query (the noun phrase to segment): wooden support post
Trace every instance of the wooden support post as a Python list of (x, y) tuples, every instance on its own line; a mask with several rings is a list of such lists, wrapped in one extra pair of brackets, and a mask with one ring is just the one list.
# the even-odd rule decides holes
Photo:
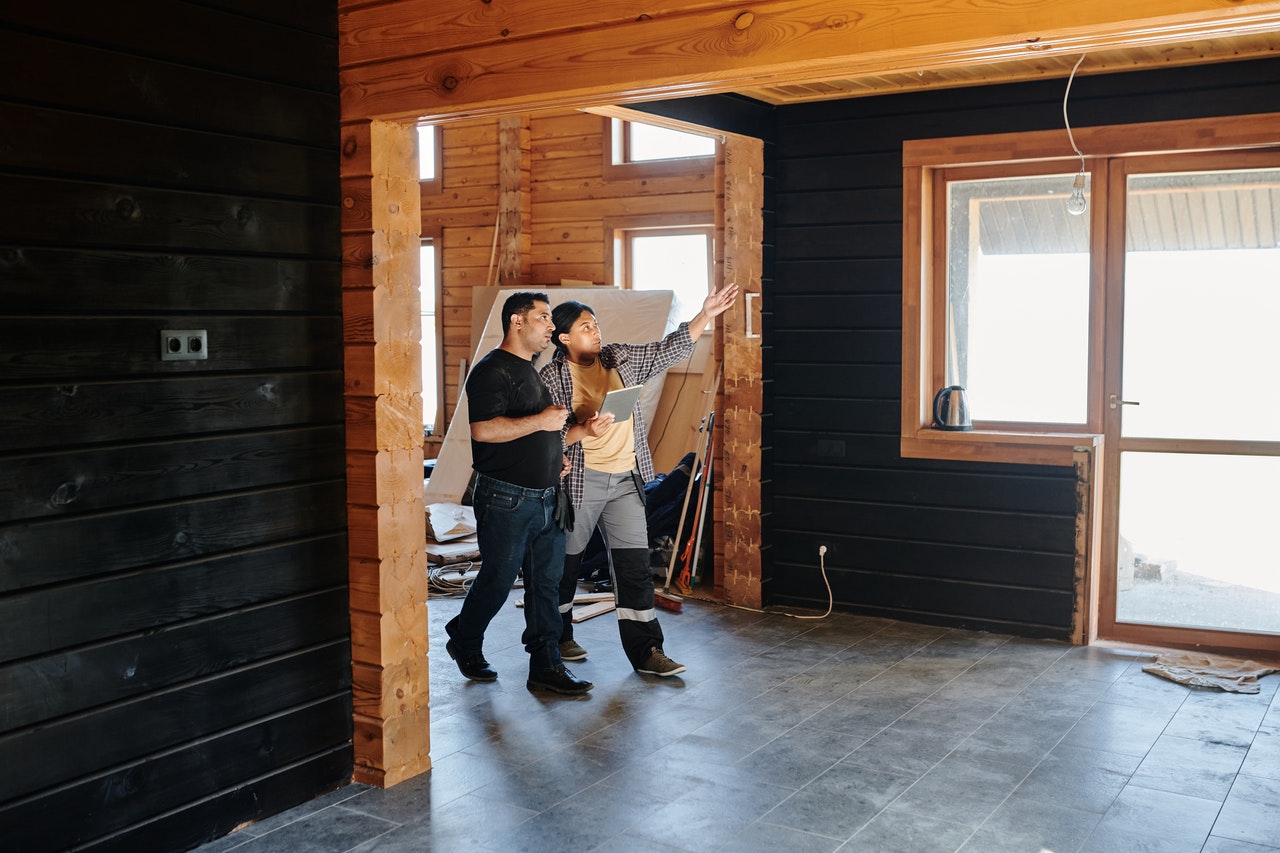
[(747, 336), (747, 293), (761, 295), (763, 182), (763, 143), (758, 139), (729, 135), (726, 140), (723, 173), (724, 204), (716, 207), (723, 210), (723, 267), (719, 283), (736, 282), (741, 293), (733, 306), (721, 317), (718, 331), (723, 352), (724, 391), (717, 429), (722, 431), (715, 443), (721, 456), (715, 467), (722, 485), (715, 499), (715, 552), (721, 555), (723, 595), (728, 603), (760, 608), (762, 602), (761, 545), (761, 448), (763, 400), (763, 366), (759, 324), (754, 324), (752, 337)]
[(425, 523), (422, 486), (423, 454), (422, 444), (419, 275), (420, 207), (415, 155), (416, 131), (412, 126), (374, 121), (345, 127), (343, 151), (344, 335), (348, 465), (348, 524), (354, 731), (354, 779), (385, 787), (429, 770)]
[(1097, 639), (1097, 615), (1099, 588), (1101, 523), (1102, 447), (1096, 444), (1092, 446), (1078, 446), (1073, 449), (1073, 465), (1076, 481), (1076, 506), (1074, 583), (1075, 595), (1071, 631), (1071, 643), (1084, 646)]

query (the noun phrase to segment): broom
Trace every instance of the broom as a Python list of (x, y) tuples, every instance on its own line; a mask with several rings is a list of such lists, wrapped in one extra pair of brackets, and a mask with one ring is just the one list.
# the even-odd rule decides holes
[[(705, 431), (705, 438), (696, 449), (679, 521), (676, 528), (677, 537), (683, 532), (695, 486), (704, 466), (705, 452), (709, 449), (712, 424), (714, 420), (714, 409), (710, 409), (699, 427), (700, 431)], [(673, 612), (681, 612), (683, 600), (681, 596), (671, 592), (671, 586), (677, 560), (681, 557), (677, 541), (672, 553), (663, 589), (655, 591), (655, 605)], [(719, 375), (717, 370), (717, 385)]]
[(681, 558), (683, 568), (676, 582), (676, 588), (683, 595), (691, 594), (694, 575), (699, 554), (703, 531), (709, 507), (710, 489), (714, 458), (713, 453), (713, 439), (709, 439), (707, 445), (707, 456), (703, 469), (695, 506), (695, 513), (691, 526), (691, 532)]

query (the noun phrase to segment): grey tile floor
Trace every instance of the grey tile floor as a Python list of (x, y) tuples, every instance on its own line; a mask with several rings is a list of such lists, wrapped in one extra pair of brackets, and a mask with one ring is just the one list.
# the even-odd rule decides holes
[(461, 605), (457, 598), (431, 602), (432, 771), (386, 790), (354, 784), (199, 848), (202, 853), (290, 851), (629, 851), (796, 851), (1088, 853), (1263, 853), (1280, 849), (1280, 673), (1261, 680), (1261, 694), (1243, 695), (1189, 688), (1142, 672), (1143, 654), (844, 615), (805, 621), (687, 600), (682, 614), (661, 614), (668, 654), (689, 667), (685, 676), (664, 680), (633, 673), (621, 652), (612, 613), (578, 624), (578, 637), (591, 656), (570, 668), (597, 685), (585, 699), (527, 692), (517, 590), (488, 633), (486, 653), (501, 675), (496, 684), (467, 683), (444, 653), (443, 624)]

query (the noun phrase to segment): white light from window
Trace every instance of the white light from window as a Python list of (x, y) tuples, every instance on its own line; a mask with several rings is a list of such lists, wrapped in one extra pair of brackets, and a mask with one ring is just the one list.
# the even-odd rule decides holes
[(418, 141), (419, 181), (435, 180), (437, 176), (435, 126), (431, 125), (417, 127)]
[[(713, 156), (715, 152), (715, 138), (636, 122), (614, 121), (629, 134), (629, 157), (624, 159), (633, 162), (643, 162), (659, 160)], [(615, 150), (615, 162), (624, 162), (621, 152)]]
[(710, 240), (705, 232), (683, 234), (637, 235), (630, 237), (631, 288), (637, 290), (672, 290), (674, 294), (672, 317), (676, 322), (689, 320), (698, 312), (709, 290)]
[(430, 241), (422, 242), (420, 250), (420, 278), (421, 328), (422, 396), (424, 435), (434, 432), (438, 417), (439, 392), (437, 379), (438, 345), (436, 329), (436, 274), (435, 247)]
[(965, 386), (969, 411), (974, 421), (1061, 424), (1085, 424), (1088, 412), (1090, 278), (1087, 217), (1070, 216), (1060, 204), (1061, 176), (1043, 175), (948, 182), (947, 305), (947, 383)]
[(960, 340), (967, 342), (968, 358), (967, 392), (971, 417), (982, 420), (1057, 423), (1084, 423), (1087, 412), (1088, 316), (1089, 299), (1087, 253), (980, 256), (969, 288), (968, 325)]

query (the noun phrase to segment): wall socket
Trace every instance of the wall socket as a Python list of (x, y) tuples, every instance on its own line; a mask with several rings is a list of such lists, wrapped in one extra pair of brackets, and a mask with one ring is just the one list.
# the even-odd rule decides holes
[(160, 354), (161, 360), (203, 360), (208, 358), (207, 331), (202, 329), (162, 329), (160, 333)]

